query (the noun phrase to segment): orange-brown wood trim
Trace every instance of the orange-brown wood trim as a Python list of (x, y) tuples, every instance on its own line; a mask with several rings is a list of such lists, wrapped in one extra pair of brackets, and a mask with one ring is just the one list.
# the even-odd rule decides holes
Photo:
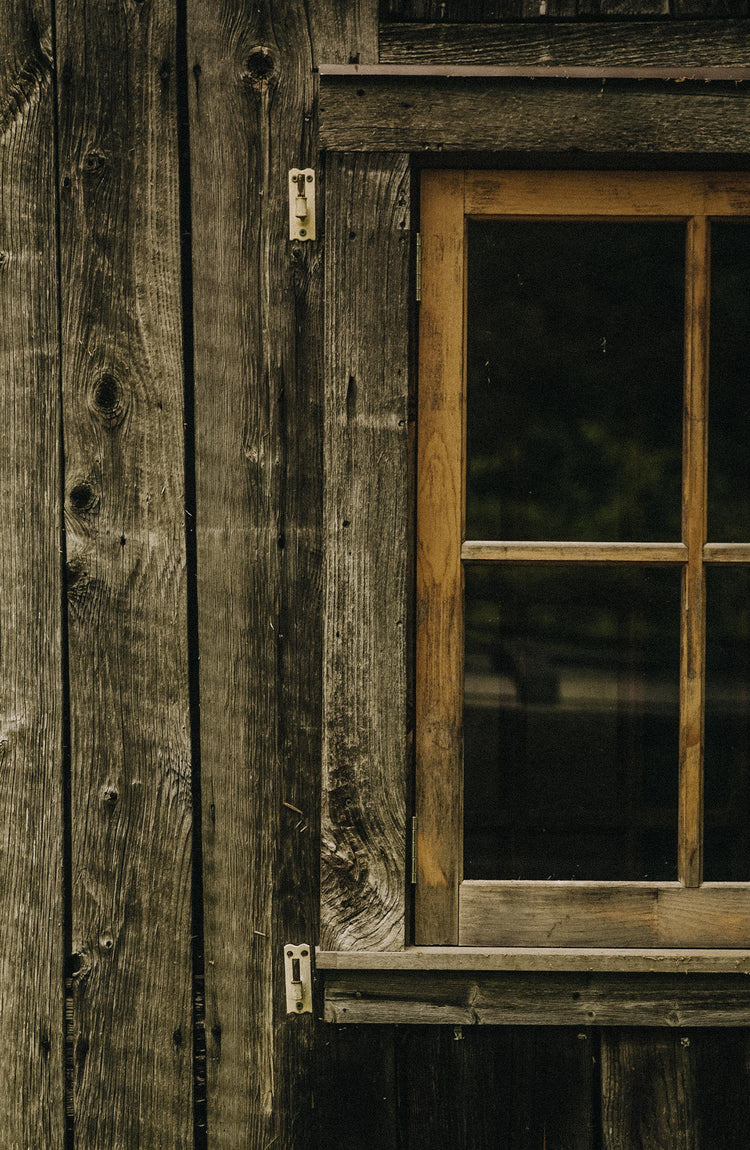
[(599, 564), (627, 563), (642, 564), (663, 564), (686, 563), (689, 549), (682, 543), (631, 543), (547, 542), (508, 541), (504, 542), (470, 540), (463, 543), (460, 556), (466, 561), (529, 563), (533, 562)]
[(678, 857), (678, 878), (688, 887), (697, 887), (702, 880), (704, 683), (705, 675), (705, 588), (703, 550), (706, 538), (706, 424), (708, 373), (709, 275), (709, 223), (703, 215), (688, 221), (686, 260), (685, 364), (685, 407), (683, 429), (683, 492), (682, 513), (683, 539), (690, 553), (682, 576)]
[(532, 171), (466, 172), (466, 212), (468, 216), (542, 216), (548, 218), (590, 217), (629, 218), (687, 218), (697, 215), (750, 216), (750, 179), (745, 173), (619, 172), (614, 178), (612, 173), (579, 171), (536, 172)]
[(419, 348), (420, 357), (417, 486), (417, 633), (416, 656), (417, 884), (415, 902), (415, 940), (419, 943), (456, 943), (458, 936), (457, 890), (462, 870), (462, 794), (463, 584), (461, 554), (464, 508), (464, 277), (465, 253), (464, 176), (463, 172), (425, 172), (421, 192), (422, 277)]

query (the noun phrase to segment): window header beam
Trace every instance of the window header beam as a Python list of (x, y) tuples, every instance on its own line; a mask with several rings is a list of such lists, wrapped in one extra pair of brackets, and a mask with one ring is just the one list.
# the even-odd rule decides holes
[(486, 66), (321, 65), (320, 116), (321, 146), (332, 151), (368, 152), (547, 153), (575, 151), (589, 154), (710, 156), (750, 154), (750, 116), (748, 110), (750, 68), (645, 68)]

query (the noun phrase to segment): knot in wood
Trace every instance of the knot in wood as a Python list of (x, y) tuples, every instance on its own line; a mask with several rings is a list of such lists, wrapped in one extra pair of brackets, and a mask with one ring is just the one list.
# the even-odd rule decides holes
[(111, 808), (115, 806), (118, 800), (119, 796), (117, 789), (112, 786), (104, 786), (101, 793), (103, 802), (109, 807)]
[(4, 269), (10, 262), (10, 253), (5, 250), (0, 250), (0, 270)]
[(258, 46), (250, 51), (245, 59), (242, 79), (251, 84), (255, 89), (259, 90), (270, 83), (275, 76), (277, 68), (276, 62), (273, 52), (266, 46)]
[(125, 416), (128, 406), (126, 393), (115, 376), (109, 372), (103, 372), (95, 381), (90, 393), (89, 404), (92, 413), (103, 422), (111, 427), (119, 425)]
[(81, 558), (74, 557), (68, 560), (65, 570), (66, 583), (68, 587), (72, 587), (76, 583), (85, 575), (85, 566)]
[(68, 968), (70, 977), (74, 985), (78, 987), (82, 986), (91, 973), (92, 967), (89, 955), (85, 950), (81, 950), (70, 955), (68, 962)]
[(70, 504), (74, 511), (81, 514), (91, 511), (95, 506), (97, 502), (96, 492), (90, 483), (84, 481), (76, 484), (70, 491), (69, 496)]
[(83, 168), (85, 172), (95, 173), (101, 171), (104, 167), (106, 163), (106, 158), (104, 154), (97, 149), (90, 149), (83, 158)]

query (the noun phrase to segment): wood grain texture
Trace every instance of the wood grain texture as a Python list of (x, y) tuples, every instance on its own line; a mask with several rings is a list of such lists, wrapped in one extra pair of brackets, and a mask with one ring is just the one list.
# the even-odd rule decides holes
[(417, 475), (416, 801), (417, 823), (417, 885), (415, 895), (415, 941), (419, 944), (450, 944), (458, 941), (458, 887), (462, 874), (463, 805), (462, 800), (463, 589), (461, 554), (465, 509), (464, 261), (465, 257), (464, 172), (424, 172), (421, 187), (422, 285), (419, 325), (419, 429)]
[(734, 1150), (746, 1144), (749, 1117), (747, 1051), (747, 1030), (699, 1030), (667, 1032), (617, 1029), (602, 1033), (602, 1145), (608, 1150), (629, 1150), (634, 1146), (655, 1150), (674, 1145), (689, 1150)]
[(750, 950), (725, 949), (625, 948), (530, 947), (498, 948), (461, 946), (457, 947), (410, 947), (400, 952), (316, 952), (317, 970), (472, 971), (512, 970), (523, 971), (571, 971), (635, 973), (750, 973)]
[(183, 447), (183, 381), (177, 176), (174, 6), (167, 0), (128, 6), (73, 1), (58, 4), (62, 299), (62, 372), (65, 451), (72, 786), (72, 900), (76, 1145), (80, 1147), (184, 1146), (192, 1136), (191, 979), (191, 802), (185, 578)]
[(688, 222), (686, 248), (685, 346), (685, 386), (683, 435), (682, 534), (688, 550), (688, 562), (682, 573), (681, 599), (680, 720), (678, 829), (678, 877), (685, 885), (696, 887), (701, 884), (703, 869), (703, 758), (706, 617), (703, 548), (706, 540), (707, 472), (707, 416), (708, 398), (710, 249), (709, 226), (706, 216), (695, 216)]
[(746, 65), (747, 61), (747, 32), (739, 22), (730, 20), (683, 20), (657, 23), (636, 21), (600, 22), (559, 22), (487, 24), (411, 23), (382, 23), (380, 31), (380, 62), (400, 64), (435, 63), (557, 65), (573, 64), (694, 66), (724, 64)]
[(694, 1093), (690, 1070), (690, 1038), (685, 1041), (685, 1035), (614, 1030), (602, 1035), (602, 1123), (603, 1145), (609, 1150), (621, 1150), (634, 1145), (650, 1150), (672, 1145), (698, 1150), (700, 1144), (695, 1124)]
[(601, 564), (625, 563), (652, 564), (685, 563), (689, 551), (683, 544), (635, 543), (536, 542), (496, 542), (468, 540), (461, 545), (461, 559), (467, 561), (506, 562), (522, 563), (527, 562)]
[(436, 85), (445, 79), (473, 81), (544, 80), (593, 81), (603, 84), (613, 81), (674, 82), (723, 82), (740, 83), (750, 80), (750, 66), (673, 67), (574, 65), (550, 66), (465, 64), (376, 64), (368, 65), (356, 64), (320, 64), (318, 71), (324, 82), (329, 78), (347, 79), (410, 80), (428, 80)]
[(564, 1031), (544, 1028), (415, 1026), (402, 1028), (397, 1058), (401, 1081), (400, 1106), (404, 1143), (412, 1150), (436, 1150), (447, 1146), (478, 1150), (496, 1146), (508, 1150), (528, 1150), (529, 1146), (560, 1150), (594, 1150), (592, 1112), (597, 1067), (594, 1054), (599, 1042), (596, 1032), (583, 1027)]
[(324, 982), (325, 1019), (336, 1024), (387, 1024), (473, 1026), (510, 1025), (696, 1027), (716, 1026), (747, 1027), (750, 1022), (750, 983), (746, 975), (650, 974), (478, 972), (353, 972), (327, 971)]
[(326, 357), (325, 512), (326, 574), (323, 686), (323, 811), (321, 833), (321, 945), (342, 949), (401, 948), (406, 939), (406, 909), (407, 655), (409, 522), (408, 403), (408, 289), (410, 278), (410, 186), (406, 156), (334, 157), (327, 169), (326, 228)]
[(730, 948), (747, 948), (750, 943), (750, 885), (708, 883), (698, 888), (682, 887), (677, 884), (619, 883), (552, 883), (463, 881), (460, 891), (460, 945), (532, 946), (677, 947), (715, 947), (718, 942)]
[(624, 19), (631, 17), (676, 17), (682, 19), (742, 18), (750, 15), (750, 6), (746, 0), (676, 0), (670, 5), (667, 0), (381, 0), (381, 17), (383, 21), (404, 20), (419, 22), (441, 21), (449, 24), (470, 21), (500, 22), (541, 18), (572, 18)]
[(466, 214), (481, 216), (517, 215), (521, 216), (554, 215), (570, 217), (629, 217), (645, 215), (666, 218), (686, 218), (692, 215), (746, 215), (750, 210), (750, 179), (746, 173), (720, 172), (654, 172), (623, 171), (616, 174), (578, 171), (515, 172), (473, 171), (466, 174)]
[(59, 474), (59, 372), (53, 130), (55, 125), (49, 4), (7, 0), (0, 5), (0, 259), (0, 500), (3, 508), (3, 529), (0, 533), (0, 938), (0, 1108), (3, 1144), (11, 1150), (62, 1145), (64, 1116), (63, 1083), (63, 838), (62, 783), (63, 695), (61, 637), (61, 498)]
[(713, 563), (740, 563), (745, 564), (750, 563), (750, 545), (741, 543), (706, 543), (703, 548), (703, 556), (704, 562)]
[(314, 1021), (285, 1017), (281, 947), (285, 941), (316, 941), (318, 903), (322, 640), (322, 571), (323, 243), (289, 244), (286, 193), (289, 167), (317, 167), (319, 212), (325, 192), (316, 136), (314, 66), (321, 60), (376, 59), (377, 15), (371, 3), (245, 4), (238, 0), (189, 0), (188, 9), (194, 305), (197, 528), (203, 817), (208, 1124), (212, 1147), (281, 1145), (304, 1150), (313, 1143)]
[(346, 151), (452, 149), (459, 151), (530, 152), (565, 151), (572, 148), (591, 153), (691, 155), (750, 151), (750, 106), (743, 86), (612, 82), (605, 84), (578, 82), (448, 80), (434, 81), (412, 78), (400, 81), (361, 77), (354, 80), (330, 77), (323, 82), (320, 109), (321, 141), (326, 148)]

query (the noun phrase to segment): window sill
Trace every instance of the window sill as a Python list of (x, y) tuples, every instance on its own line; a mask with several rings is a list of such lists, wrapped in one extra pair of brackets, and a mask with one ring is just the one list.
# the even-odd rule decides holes
[(408, 947), (401, 951), (363, 951), (359, 952), (317, 951), (316, 964), (318, 970), (358, 971), (534, 971), (636, 973), (701, 973), (750, 974), (750, 949), (607, 948), (495, 947)]
[(336, 1024), (349, 1023), (483, 1025), (625, 1025), (681, 1027), (750, 1026), (750, 950), (705, 950), (500, 948), (416, 947), (397, 952), (318, 952), (316, 966), (323, 983), (325, 1020)]

